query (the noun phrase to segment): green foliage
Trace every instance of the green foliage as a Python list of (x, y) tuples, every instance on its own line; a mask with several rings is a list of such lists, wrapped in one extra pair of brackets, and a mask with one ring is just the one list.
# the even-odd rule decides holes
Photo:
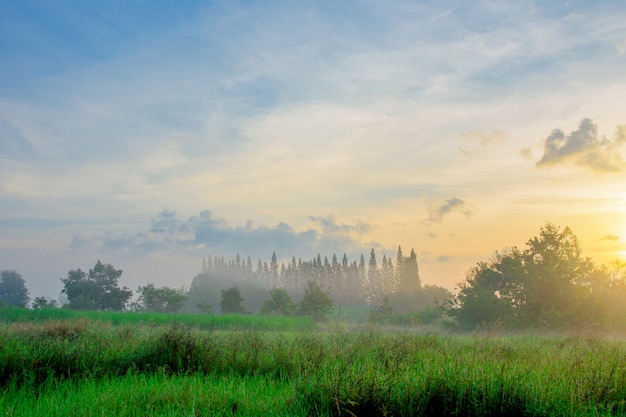
[(296, 306), (288, 292), (285, 289), (275, 288), (270, 291), (270, 299), (265, 301), (260, 313), (265, 315), (270, 314), (283, 315), (290, 316), (295, 314), (296, 310)]
[(383, 323), (389, 323), (392, 318), (393, 309), (390, 305), (388, 297), (384, 297), (381, 305), (377, 307), (370, 311), (369, 322), (374, 324)]
[(25, 285), (25, 281), (20, 273), (14, 270), (2, 270), (0, 273), (0, 303), (2, 303), (14, 306), (26, 306), (29, 301), (29, 292)]
[(68, 308), (79, 310), (95, 310), (104, 311), (108, 310), (119, 311), (123, 310), (132, 295), (132, 291), (125, 287), (119, 288), (118, 281), (122, 274), (122, 270), (117, 270), (110, 264), (103, 264), (98, 260), (94, 268), (90, 269), (88, 274), (79, 269), (69, 271), (67, 277), (61, 279), (64, 285), (62, 292), (68, 296)]
[(324, 321), (327, 319), (327, 315), (332, 311), (333, 303), (328, 290), (324, 291), (320, 285), (313, 281), (309, 281), (304, 291), (303, 297), (301, 301), (299, 310), (301, 314), (313, 317), (317, 321)]
[(162, 287), (158, 288), (154, 286), (155, 285), (150, 283), (143, 287), (139, 287), (139, 291), (140, 295), (138, 300), (139, 310), (166, 313), (175, 313), (180, 312), (187, 300), (187, 296), (180, 291), (169, 287)]
[(315, 330), (315, 322), (307, 317), (268, 316), (238, 315), (234, 314), (230, 315), (180, 314), (175, 315), (163, 313), (142, 312), (88, 311), (79, 311), (67, 309), (46, 309), (36, 310), (6, 307), (0, 309), (0, 323), (43, 323), (55, 321), (89, 321), (109, 326), (168, 326), (177, 325), (191, 327), (198, 329), (211, 330), (255, 329), (269, 331), (281, 330), (294, 331)]
[(498, 323), (511, 327), (585, 327), (601, 325), (605, 317), (603, 305), (610, 279), (602, 268), (598, 268), (587, 258), (583, 258), (577, 238), (569, 228), (562, 229), (550, 223), (541, 228), (539, 236), (529, 240), (524, 251), (514, 247), (502, 253), (496, 253), (495, 258), (487, 262), (480, 262), (470, 270), (464, 282), (460, 284), (459, 291), (449, 312), (461, 325), (469, 327)]
[(222, 298), (220, 304), (220, 309), (223, 314), (231, 314), (233, 313), (238, 314), (245, 313), (245, 309), (243, 303), (244, 299), (242, 296), (238, 287), (232, 287), (226, 290), (222, 290)]
[(452, 294), (448, 289), (434, 285), (428, 284), (407, 293), (399, 292), (389, 295), (389, 303), (395, 312), (406, 314), (424, 310), (436, 306), (440, 306), (448, 304), (453, 298)]

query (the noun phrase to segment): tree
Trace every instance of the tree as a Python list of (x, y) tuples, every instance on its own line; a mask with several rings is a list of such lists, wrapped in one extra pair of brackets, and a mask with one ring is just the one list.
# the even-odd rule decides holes
[(154, 286), (155, 285), (150, 283), (143, 287), (139, 286), (139, 291), (140, 295), (138, 301), (140, 308), (146, 311), (149, 311), (165, 313), (175, 313), (181, 310), (187, 300), (187, 296), (182, 293), (182, 291), (167, 287), (162, 287), (158, 288)]
[(331, 312), (333, 305), (333, 301), (330, 296), (328, 290), (323, 290), (322, 287), (313, 281), (308, 281), (304, 291), (303, 297), (300, 304), (300, 314), (311, 316), (318, 321), (325, 321), (327, 315)]
[(56, 300), (49, 300), (45, 297), (41, 296), (40, 297), (36, 297), (33, 301), (32, 306), (32, 308), (36, 310), (40, 309), (49, 308), (56, 308), (57, 304)]
[(481, 262), (468, 273), (465, 281), (461, 283), (450, 312), (462, 325), (471, 326), (497, 321), (510, 326), (556, 327), (595, 324), (602, 320), (603, 310), (600, 297), (609, 289), (609, 280), (589, 259), (583, 258), (577, 238), (569, 228), (562, 229), (549, 223), (541, 228), (539, 236), (529, 239), (524, 250), (513, 248), (495, 256), (491, 261)]
[(20, 273), (15, 270), (2, 270), (0, 273), (0, 302), (15, 306), (26, 306), (30, 300), (29, 293), (25, 285), (25, 281)]
[(220, 304), (220, 309), (223, 314), (240, 313), (245, 313), (245, 309), (243, 305), (244, 298), (242, 296), (238, 287), (235, 286), (226, 290), (222, 290), (222, 298)]
[(519, 252), (514, 248), (511, 255), (509, 253), (497, 254), (494, 260), (487, 262), (480, 262), (468, 272), (465, 282), (459, 284), (459, 291), (454, 301), (455, 308), (449, 313), (463, 326), (468, 327), (479, 325), (492, 324), (496, 322), (510, 323), (515, 315), (514, 307), (516, 303), (506, 296), (505, 288), (513, 283), (512, 277), (503, 273), (500, 269), (501, 261), (510, 256), (516, 256)]
[(187, 296), (189, 301), (188, 304), (189, 311), (196, 311), (206, 313), (213, 312), (213, 307), (218, 305), (220, 298), (219, 286), (213, 276), (207, 272), (202, 272), (194, 277), (191, 283)]
[(572, 314), (578, 315), (576, 311), (571, 309), (577, 303), (578, 291), (575, 284), (579, 277), (583, 263), (582, 252), (577, 238), (569, 227), (562, 229), (552, 223), (548, 223), (541, 229), (538, 237), (534, 237), (527, 242), (527, 248), (524, 254), (525, 265), (529, 278), (526, 284), (526, 300), (525, 313), (527, 321), (535, 323), (543, 322), (548, 325), (558, 322), (568, 321), (573, 318)]
[(397, 263), (396, 267), (398, 271), (398, 292), (404, 294), (409, 294), (418, 291), (421, 287), (421, 283), (416, 254), (413, 248), (411, 250), (409, 258), (402, 256), (401, 248), (399, 246), (396, 262)]
[(296, 310), (296, 306), (292, 300), (289, 294), (285, 289), (275, 288), (270, 291), (270, 299), (265, 301), (263, 306), (261, 309), (261, 314), (273, 314), (290, 316), (294, 314)]
[(80, 269), (70, 270), (67, 277), (61, 279), (64, 285), (62, 292), (68, 296), (69, 308), (81, 310), (107, 310), (120, 311), (124, 309), (128, 301), (132, 295), (132, 291), (126, 287), (120, 288), (118, 282), (123, 270), (117, 270), (110, 264), (104, 264), (98, 260), (94, 268), (90, 269), (88, 274)]

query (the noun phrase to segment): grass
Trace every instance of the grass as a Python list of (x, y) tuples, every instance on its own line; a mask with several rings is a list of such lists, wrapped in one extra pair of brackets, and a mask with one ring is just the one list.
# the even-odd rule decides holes
[(253, 329), (215, 329), (182, 325), (112, 324), (109, 320), (70, 319), (35, 322), (17, 321), (0, 325), (0, 415), (29, 416), (73, 415), (78, 416), (114, 415), (123, 416), (270, 416), (621, 416), (626, 415), (626, 344), (620, 341), (586, 337), (493, 336), (479, 337), (383, 331), (364, 328), (358, 331), (338, 326), (307, 332), (292, 329), (284, 332)]
[(281, 330), (311, 330), (315, 328), (315, 322), (309, 317), (263, 316), (230, 314), (226, 315), (198, 314), (172, 314), (145, 312), (140, 313), (132, 312), (111, 312), (77, 311), (66, 309), (47, 309), (33, 310), (22, 308), (0, 307), (0, 323), (42, 323), (54, 320), (87, 320), (98, 323), (108, 323), (114, 325), (149, 325), (153, 326), (166, 325), (183, 325), (210, 330), (239, 329), (252, 329), (268, 331)]

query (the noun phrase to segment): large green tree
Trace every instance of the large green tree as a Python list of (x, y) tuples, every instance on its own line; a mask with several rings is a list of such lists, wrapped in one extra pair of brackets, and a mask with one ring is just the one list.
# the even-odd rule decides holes
[(25, 281), (20, 273), (15, 270), (2, 270), (0, 273), (0, 302), (3, 303), (15, 306), (26, 306), (30, 299), (28, 290), (25, 285)]
[(539, 236), (529, 239), (524, 250), (514, 247), (496, 255), (491, 261), (480, 262), (468, 272), (465, 281), (460, 284), (450, 313), (464, 326), (473, 326), (498, 322), (509, 326), (558, 327), (595, 325), (603, 320), (602, 289), (608, 287), (607, 279), (601, 268), (596, 267), (590, 259), (583, 257), (579, 242), (570, 228), (561, 228), (548, 222), (540, 231)]
[(147, 285), (139, 288), (139, 295), (138, 303), (141, 310), (166, 313), (175, 313), (181, 310), (187, 300), (187, 296), (180, 291), (169, 287), (155, 287), (154, 284), (148, 283)]
[(118, 270), (112, 264), (104, 264), (98, 260), (95, 266), (86, 273), (80, 269), (70, 270), (66, 278), (60, 278), (64, 286), (62, 293), (66, 294), (68, 298), (68, 307), (73, 309), (82, 310), (108, 310), (119, 311), (123, 310), (132, 295), (132, 291), (126, 287), (120, 288), (118, 282), (122, 274), (122, 270)]

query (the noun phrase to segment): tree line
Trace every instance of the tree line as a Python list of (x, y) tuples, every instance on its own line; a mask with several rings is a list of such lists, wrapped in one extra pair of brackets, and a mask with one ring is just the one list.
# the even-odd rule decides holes
[[(130, 288), (118, 286), (122, 271), (99, 261), (87, 272), (80, 269), (71, 270), (61, 279), (68, 302), (64, 307), (85, 310), (124, 310), (165, 312), (258, 313), (267, 314), (305, 314), (320, 318), (325, 316), (333, 305), (346, 306), (367, 306), (377, 320), (392, 322), (397, 315), (419, 312), (422, 317), (448, 318), (462, 328), (472, 328), (495, 325), (515, 329), (528, 328), (623, 327), (626, 322), (626, 262), (617, 260), (608, 265), (599, 265), (583, 255), (577, 238), (569, 227), (562, 228), (548, 222), (540, 230), (539, 235), (529, 239), (524, 248), (512, 247), (496, 253), (491, 259), (479, 262), (469, 270), (453, 296), (447, 289), (430, 285), (422, 286), (415, 250), (405, 257), (399, 246), (395, 260), (383, 255), (380, 267), (374, 249), (370, 250), (369, 263), (362, 254), (358, 261), (350, 262), (345, 254), (340, 259), (334, 254), (329, 258), (318, 255), (310, 260), (292, 258), (290, 262), (278, 264), (275, 251), (268, 263), (258, 259), (255, 269), (249, 256), (244, 261), (238, 254), (233, 260), (209, 256), (203, 260), (201, 272), (194, 277), (188, 290), (160, 287), (150, 283), (138, 288), (138, 298), (133, 302)], [(20, 273), (14, 270), (2, 270), (0, 274), (0, 304), (27, 306), (31, 298)], [(42, 297), (33, 299), (33, 309), (56, 306)]]
[[(335, 253), (330, 258), (319, 255), (307, 261), (293, 257), (289, 263), (278, 263), (275, 251), (269, 262), (259, 259), (255, 269), (249, 256), (244, 262), (239, 254), (233, 260), (227, 260), (223, 257), (208, 257), (203, 259), (201, 272), (193, 279), (188, 290), (158, 287), (151, 283), (139, 287), (136, 300), (132, 301), (133, 291), (118, 284), (123, 271), (98, 260), (87, 272), (79, 268), (68, 271), (67, 276), (60, 279), (63, 285), (62, 293), (67, 297), (67, 304), (63, 307), (80, 310), (115, 311), (125, 310), (165, 312), (217, 312), (218, 304), (220, 313), (239, 313), (255, 311), (265, 314), (309, 314), (319, 318), (325, 315), (333, 305), (369, 305), (380, 304), (384, 298), (399, 291), (418, 291), (422, 289), (416, 254), (412, 248), (409, 257), (404, 256), (399, 246), (395, 262), (383, 254), (382, 265), (378, 264), (375, 250), (371, 249), (367, 265), (363, 254), (359, 261), (350, 262), (344, 253), (340, 263)], [(0, 298), (9, 304), (27, 306), (29, 299), (23, 280), (17, 271), (3, 271), (3, 279), (0, 283), (0, 288), (11, 285), (22, 289), (25, 295), (21, 300)], [(57, 303), (38, 296), (32, 303), (33, 308), (55, 307)], [(247, 308), (245, 309), (243, 292), (246, 296)], [(302, 299), (296, 304), (291, 297)]]
[(399, 246), (395, 261), (383, 254), (382, 263), (378, 264), (376, 252), (371, 248), (368, 263), (362, 253), (358, 261), (349, 261), (345, 252), (340, 260), (334, 252), (330, 258), (319, 254), (310, 260), (292, 257), (290, 262), (278, 262), (274, 251), (269, 262), (259, 259), (254, 268), (250, 256), (243, 260), (238, 253), (234, 259), (227, 260), (223, 257), (207, 257), (203, 259), (201, 273), (196, 276), (192, 282), (190, 292), (202, 292), (202, 287), (210, 287), (226, 283), (235, 284), (246, 287), (255, 286), (265, 290), (276, 288), (284, 289), (293, 294), (301, 294), (311, 281), (329, 290), (333, 299), (340, 305), (370, 305), (380, 303), (384, 297), (399, 291), (418, 290), (421, 286), (417, 257), (413, 248), (407, 258)]

